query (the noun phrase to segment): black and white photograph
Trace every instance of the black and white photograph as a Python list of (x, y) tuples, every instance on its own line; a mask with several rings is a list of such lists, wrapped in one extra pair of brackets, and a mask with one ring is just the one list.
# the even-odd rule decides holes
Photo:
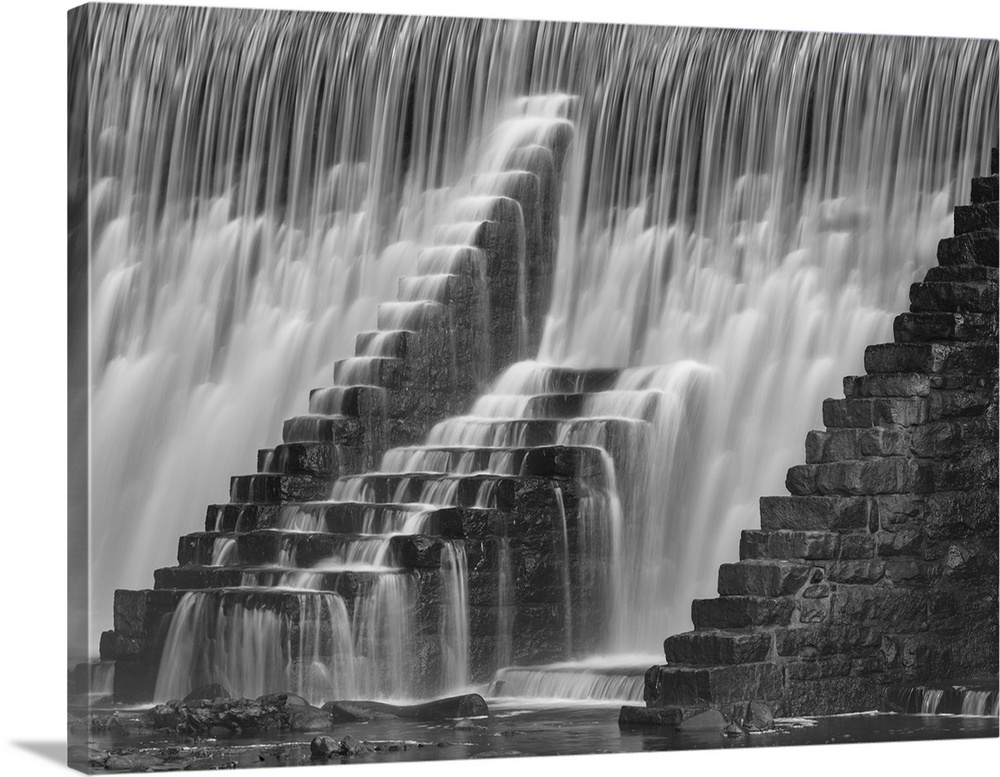
[[(66, 265), (45, 259), (66, 284), (66, 419), (50, 433), (67, 439), (67, 658), (43, 670), (66, 683), (65, 763), (86, 774), (358, 765), (367, 775), (459, 760), (468, 768), (563, 769), (570, 755), (602, 775), (647, 753), (638, 773), (685, 767), (727, 749), (726, 770), (792, 747), (803, 769), (841, 746), (891, 742), (899, 754), (951, 739), (957, 768), (975, 741), (998, 738), (998, 150), (1000, 135), (1000, 48), (994, 24), (947, 30), (806, 24), (656, 17), (591, 20), (564, 4), (549, 20), (506, 8), (310, 8), (88, 3), (66, 14), (65, 96), (65, 161)], [(59, 234), (59, 190), (48, 229)]]

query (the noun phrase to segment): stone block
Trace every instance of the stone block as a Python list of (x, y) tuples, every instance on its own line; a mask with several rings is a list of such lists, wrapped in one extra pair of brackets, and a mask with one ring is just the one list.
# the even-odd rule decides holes
[(971, 203), (976, 204), (994, 202), (998, 200), (998, 176), (995, 174), (991, 175), (972, 179), (971, 192)]
[(983, 229), (991, 229), (996, 230), (998, 226), (998, 202), (987, 202), (968, 205), (960, 205), (955, 207), (954, 218), (955, 234), (959, 235)]
[(837, 622), (864, 625), (874, 625), (884, 629), (915, 633), (926, 629), (928, 620), (928, 604), (926, 595), (919, 591), (894, 589), (879, 587), (855, 586), (839, 588), (834, 599), (832, 616)]
[(867, 530), (871, 524), (870, 505), (868, 499), (855, 497), (783, 496), (769, 496), (760, 498), (761, 529), (765, 530), (826, 531), (838, 532)]
[(788, 598), (779, 598), (744, 596), (732, 596), (713, 599), (695, 599), (692, 603), (692, 620), (696, 630), (707, 629), (735, 629), (753, 626), (777, 626), (789, 624), (796, 607), (795, 599)]
[(745, 530), (741, 535), (740, 554), (741, 559), (796, 559), (817, 560), (839, 558), (842, 535), (831, 532), (813, 531), (788, 531), (784, 530), (768, 531)]
[(826, 426), (832, 428), (864, 428), (878, 426), (910, 426), (922, 423), (926, 420), (926, 402), (921, 398), (881, 398), (870, 398), (826, 399), (823, 404), (823, 419)]
[(856, 397), (921, 397), (929, 395), (931, 387), (931, 380), (929, 375), (918, 373), (889, 373), (882, 374), (859, 376), (848, 376), (843, 379), (843, 385), (845, 396), (849, 398)]
[(996, 344), (948, 344), (933, 343), (929, 344), (887, 344), (867, 346), (865, 353), (865, 367), (867, 372), (874, 374), (909, 372), (944, 374), (951, 373), (966, 374), (984, 374), (996, 369), (998, 350)]
[(879, 704), (879, 686), (873, 678), (863, 677), (832, 677), (815, 680), (791, 680), (787, 683), (780, 705), (780, 715), (790, 717), (808, 715), (829, 715), (878, 710)]
[(794, 495), (804, 496), (815, 495), (873, 495), (890, 493), (921, 492), (930, 490), (932, 482), (927, 465), (902, 457), (890, 457), (816, 464), (797, 465), (789, 469), (785, 487)]
[(998, 267), (998, 232), (996, 228), (979, 230), (944, 239), (939, 242), (937, 253), (938, 262), (943, 266), (951, 266), (963, 264), (978, 264), (994, 267)]
[(910, 286), (910, 308), (912, 312), (944, 312), (978, 314), (997, 313), (997, 283), (934, 282), (936, 283), (916, 283)]
[(702, 668), (661, 666), (656, 669), (651, 698), (647, 698), (647, 704), (652, 707), (721, 705), (754, 700), (767, 701), (779, 698), (782, 692), (782, 674), (780, 669), (771, 662)]
[(746, 595), (772, 597), (788, 596), (797, 592), (807, 583), (812, 568), (806, 565), (774, 560), (747, 560), (736, 563), (729, 563), (720, 565), (718, 581), (718, 593), (722, 596), (742, 596)]
[(675, 706), (667, 707), (651, 707), (623, 706), (620, 711), (619, 718), (619, 727), (623, 729), (655, 727), (673, 729), (683, 721), (685, 712), (684, 708)]
[(670, 664), (712, 665), (757, 663), (767, 660), (771, 652), (772, 638), (768, 632), (760, 631), (743, 631), (703, 630), (687, 632), (669, 637), (664, 642), (665, 659)]
[(843, 560), (831, 561), (823, 563), (827, 580), (833, 583), (857, 585), (874, 585), (885, 577), (885, 565), (882, 560)]
[(997, 334), (997, 316), (978, 313), (922, 312), (920, 313), (903, 313), (894, 320), (894, 340), (898, 343), (909, 343), (955, 341), (965, 342), (970, 341), (995, 339)]
[(874, 457), (900, 456), (909, 453), (909, 434), (905, 429), (889, 427), (876, 427), (865, 429), (834, 429), (827, 431), (812, 430), (806, 436), (806, 464), (828, 463)]

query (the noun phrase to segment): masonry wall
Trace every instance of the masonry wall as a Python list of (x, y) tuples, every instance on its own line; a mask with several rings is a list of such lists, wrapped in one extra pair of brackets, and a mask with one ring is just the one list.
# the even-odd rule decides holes
[(997, 380), (997, 151), (992, 152), (990, 175), (972, 181), (971, 204), (955, 208), (955, 236), (940, 241), (937, 266), (910, 289), (911, 309), (894, 320), (894, 343), (870, 346), (865, 352), (865, 375), (844, 378), (844, 398), (825, 400), (823, 411), (825, 429), (808, 433), (805, 463), (789, 469), (786, 495), (760, 500), (761, 528), (742, 532), (739, 562), (720, 567), (717, 598), (692, 602), (693, 631), (665, 639), (665, 664), (652, 667), (646, 675), (645, 708), (623, 708), (622, 724), (674, 723), (695, 709), (713, 706), (740, 722), (750, 701), (766, 702), (775, 713), (787, 716), (829, 714), (876, 709), (893, 685), (991, 678), (996, 682), (998, 605)]

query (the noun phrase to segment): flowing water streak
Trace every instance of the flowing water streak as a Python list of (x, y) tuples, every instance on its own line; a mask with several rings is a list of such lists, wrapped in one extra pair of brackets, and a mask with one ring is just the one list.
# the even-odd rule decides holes
[[(840, 376), (859, 373), (865, 345), (891, 339), (891, 316), (907, 307), (907, 284), (933, 262), (937, 239), (951, 233), (951, 205), (967, 201), (966, 181), (979, 172), (997, 135), (997, 46), (988, 42), (701, 30), (652, 31), (644, 35), (611, 28), (532, 75), (536, 89), (563, 88), (562, 74), (575, 73), (568, 91), (579, 95), (577, 133), (568, 158), (554, 295), (539, 358), (558, 365), (660, 366), (645, 385), (665, 390), (668, 402), (656, 414), (647, 467), (620, 484), (631, 507), (625, 565), (633, 592), (620, 645), (632, 650), (655, 649), (664, 634), (690, 628), (689, 601), (714, 594), (715, 569), (735, 557), (740, 529), (757, 525), (757, 496), (782, 492), (786, 467), (801, 460), (803, 433), (820, 424), (821, 400), (840, 393)], [(548, 26), (539, 34), (543, 43), (561, 36)], [(635, 377), (626, 372), (619, 389)]]
[[(514, 96), (557, 92), (575, 96), (542, 111), (554, 118), (567, 108), (577, 131), (568, 156), (552, 307), (541, 348), (544, 361), (577, 365), (666, 366), (661, 380), (672, 382), (672, 366), (694, 360), (711, 374), (684, 402), (711, 408), (696, 434), (677, 436), (675, 408), (656, 431), (674, 450), (667, 479), (687, 501), (646, 499), (634, 522), (665, 546), (649, 546), (656, 565), (675, 570), (661, 601), (636, 606), (626, 629), (642, 649), (686, 624), (690, 595), (705, 593), (718, 562), (734, 554), (739, 527), (753, 526), (756, 495), (780, 491), (784, 469), (801, 458), (801, 439), (841, 375), (858, 370), (864, 345), (888, 336), (891, 313), (905, 307), (905, 284), (932, 261), (933, 243), (951, 229), (947, 214), (997, 137), (996, 42), (508, 22), (101, 6), (95, 11), (91, 125), (93, 273), (93, 445), (103, 454), (94, 476), (94, 553), (130, 559), (122, 574), (96, 570), (94, 629), (106, 627), (112, 587), (142, 585), (184, 527), (177, 522), (201, 509), (252, 449), (264, 444), (336, 358), (349, 354), (353, 331), (370, 327), (373, 302), (391, 297), (448, 209), (449, 194)], [(516, 425), (483, 423), (467, 437), (496, 446), (518, 444)], [(653, 481), (651, 470), (622, 485), (625, 503)], [(155, 559), (119, 548), (149, 548)]]
[(440, 638), (442, 660), (441, 693), (457, 692), (467, 686), (469, 675), (468, 668), (469, 648), (468, 577), (467, 558), (463, 541), (446, 542), (442, 549), (441, 568), (444, 596), (444, 604)]
[(944, 695), (944, 690), (938, 689), (925, 689), (923, 695), (921, 702), (921, 714), (927, 714), (931, 715), (936, 714)]
[(971, 716), (983, 716), (987, 714), (987, 707), (994, 692), (988, 691), (967, 690), (963, 692), (962, 704), (960, 714)]
[(334, 360), (350, 353), (355, 331), (372, 328), (374, 303), (394, 297), (399, 277), (409, 274), (449, 198), (439, 195), (460, 180), (486, 131), (524, 85), (519, 78), (530, 42), (518, 26), (499, 22), (148, 6), (97, 6), (91, 16), (95, 44), (90, 61), (92, 296), (93, 447), (102, 453), (94, 474), (94, 553), (125, 560), (113, 573), (95, 566), (93, 625), (95, 635), (106, 627), (113, 587), (142, 587), (151, 569), (167, 561), (173, 538), (185, 531), (183, 519), (216, 499), (228, 475), (245, 467), (246, 451), (266, 445), (284, 418), (296, 414), (307, 389), (323, 382)]

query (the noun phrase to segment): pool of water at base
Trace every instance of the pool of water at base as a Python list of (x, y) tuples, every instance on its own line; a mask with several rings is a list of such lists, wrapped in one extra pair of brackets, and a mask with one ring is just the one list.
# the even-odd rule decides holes
[[(996, 737), (1000, 734), (997, 717), (977, 717), (883, 714), (876, 713), (778, 721), (774, 731), (729, 738), (718, 732), (683, 732), (649, 727), (621, 730), (618, 724), (619, 706), (514, 706), (493, 702), (490, 717), (465, 721), (457, 727), (455, 721), (432, 723), (396, 719), (338, 725), (329, 735), (339, 740), (349, 734), (380, 749), (350, 758), (333, 757), (332, 762), (394, 762), (426, 760), (647, 752), (725, 748), (912, 741)], [(191, 768), (191, 760), (198, 760), (197, 768), (224, 763), (238, 768), (311, 764), (309, 743), (316, 734), (274, 734), (260, 739), (246, 736), (196, 741), (173, 739), (95, 738), (91, 745), (98, 748), (171, 748), (173, 753), (162, 767)]]

